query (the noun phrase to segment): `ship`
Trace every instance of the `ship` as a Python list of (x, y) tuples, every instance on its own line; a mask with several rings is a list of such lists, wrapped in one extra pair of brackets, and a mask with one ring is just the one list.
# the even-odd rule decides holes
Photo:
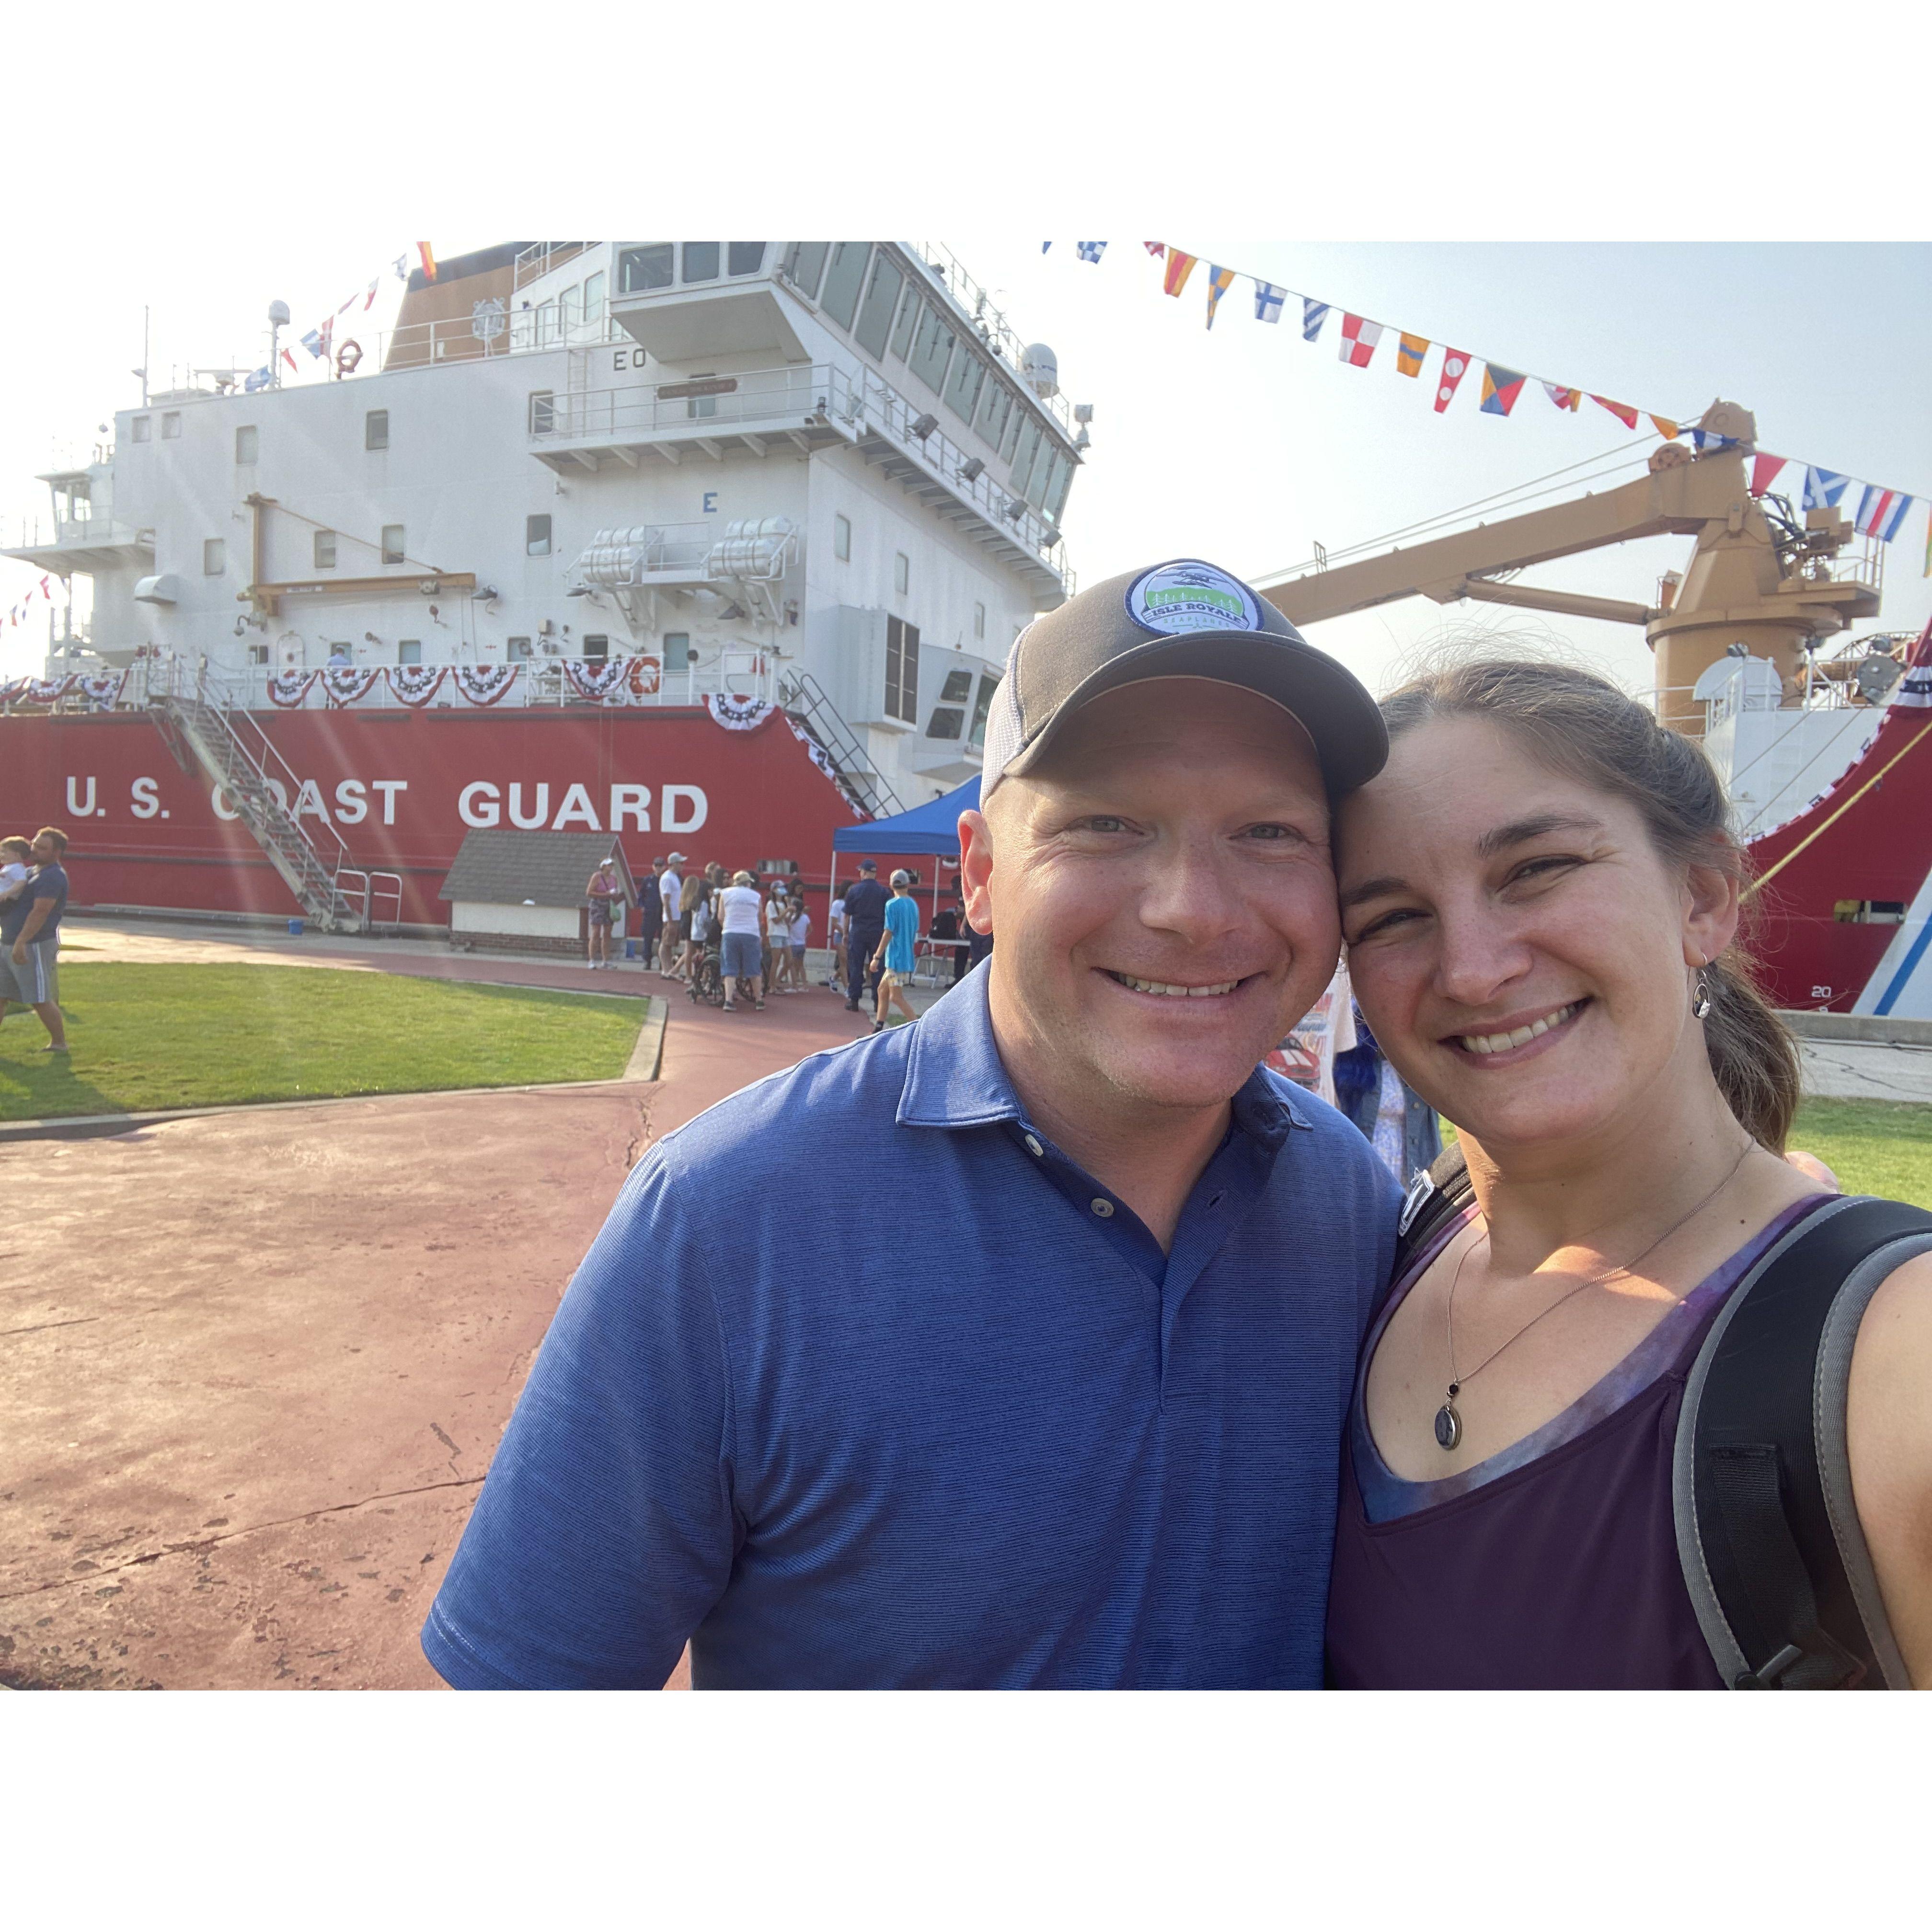
[(941, 797), (978, 773), (986, 717), (1013, 638), (1076, 588), (1060, 528), (1092, 413), (1066, 400), (1052, 349), (1022, 340), (956, 256), (934, 243), (610, 241), (511, 242), (410, 270), (393, 327), (357, 340), (353, 315), (305, 340), (321, 380), (288, 381), (287, 308), (272, 305), (262, 367), (201, 371), (121, 411), (88, 460), (44, 472), (51, 515), (3, 548), (66, 586), (52, 610), (46, 672), (0, 687), (0, 809), (9, 822), (68, 830), (76, 909), (302, 921), (326, 932), (420, 934), (450, 930), (440, 889), (464, 836), (483, 827), (615, 834), (637, 871), (669, 851), (791, 875), (821, 898), (836, 831)]

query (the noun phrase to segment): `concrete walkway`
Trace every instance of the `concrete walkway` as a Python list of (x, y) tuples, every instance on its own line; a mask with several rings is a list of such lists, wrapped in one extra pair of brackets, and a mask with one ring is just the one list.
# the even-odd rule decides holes
[(0, 1412), (7, 1418), (0, 1484), (0, 1682), (19, 1687), (408, 1688), (434, 1684), (416, 1636), (556, 1304), (629, 1170), (652, 1139), (755, 1078), (860, 1035), (868, 1023), (822, 989), (772, 1000), (764, 1014), (700, 1010), (657, 976), (362, 946), (122, 928), (76, 922), (74, 957), (247, 957), (261, 963), (487, 978), (670, 994), (673, 1010), (656, 1082), (235, 1110), (94, 1139), (0, 1146), (0, 1191), (36, 1205), (0, 1228)]
[(1932, 1047), (1807, 1038), (1800, 1041), (1804, 1091), (1809, 1096), (1932, 1103)]

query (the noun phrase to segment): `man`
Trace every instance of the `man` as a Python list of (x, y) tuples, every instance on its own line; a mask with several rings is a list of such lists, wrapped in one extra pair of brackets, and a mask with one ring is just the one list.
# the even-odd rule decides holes
[(884, 1030), (890, 1009), (896, 1004), (908, 1024), (918, 1018), (904, 988), (914, 970), (919, 921), (916, 903), (912, 895), (913, 876), (904, 869), (896, 869), (891, 876), (892, 896), (885, 909), (886, 929), (872, 960), (872, 968), (878, 978), (873, 1033)]
[(32, 855), (38, 868), (22, 892), (0, 910), (0, 1019), (3, 1019), (8, 1001), (32, 1006), (50, 1037), (43, 1052), (65, 1054), (68, 1051), (58, 1000), (57, 965), (58, 925), (69, 896), (69, 881), (62, 862), (69, 840), (59, 828), (44, 826), (32, 842)]
[(664, 926), (661, 882), (666, 862), (662, 856), (652, 859), (650, 874), (635, 880), (640, 916), (641, 958), (647, 964), (657, 958)]
[(668, 855), (659, 879), (660, 903), (662, 922), (658, 969), (660, 976), (676, 977), (673, 964), (681, 948), (682, 936), (680, 924), (680, 900), (682, 891), (682, 878), (676, 868), (687, 861), (686, 854), (674, 851)]
[[(1352, 1126), (1256, 1064), (1328, 980), (1339, 948), (1328, 802), (1378, 769), (1387, 741), (1368, 694), (1234, 578), (1190, 562), (1101, 583), (1034, 623), (1016, 643), (987, 734), (982, 808), (960, 818), (968, 910), (1000, 939), (989, 964), (916, 1025), (826, 1054), (745, 1090), (658, 1143), (637, 1168), (559, 1310), (424, 1634), (430, 1660), (459, 1686), (662, 1684), (689, 1639), (696, 1685), (1318, 1685), (1340, 1440), (1359, 1336), (1393, 1255), (1398, 1190)], [(906, 1270), (908, 1233), (944, 1229), (944, 1269)]]
[(871, 963), (884, 933), (887, 895), (878, 880), (876, 862), (868, 859), (860, 862), (858, 880), (845, 893), (849, 978), (847, 1010), (859, 1011), (862, 990), (869, 983), (876, 988), (876, 979), (872, 976)]
[(760, 903), (752, 874), (740, 868), (718, 895), (722, 973), (724, 992), (724, 1011), (735, 1012), (740, 989), (746, 991), (758, 1010), (764, 1010), (766, 977), (760, 966)]

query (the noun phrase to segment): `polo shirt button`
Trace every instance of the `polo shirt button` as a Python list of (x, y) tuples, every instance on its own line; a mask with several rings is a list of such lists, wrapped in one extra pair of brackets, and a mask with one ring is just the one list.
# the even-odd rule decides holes
[(1024, 1144), (1030, 1154), (1036, 1156), (1042, 1156), (1043, 1151), (1042, 1144), (1036, 1137), (1030, 1133), (1024, 1136)]
[(1114, 1211), (1113, 1204), (1104, 1197), (1095, 1197), (1090, 1203), (1092, 1212), (1097, 1216), (1102, 1218), (1110, 1217)]

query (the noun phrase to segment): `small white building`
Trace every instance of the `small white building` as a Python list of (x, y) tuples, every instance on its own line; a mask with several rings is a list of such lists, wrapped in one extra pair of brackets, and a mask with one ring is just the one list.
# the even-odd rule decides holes
[(626, 924), (616, 929), (620, 937), (638, 902), (634, 877), (620, 838), (606, 833), (536, 832), (490, 829), (468, 832), (438, 894), (450, 906), (452, 943), (496, 950), (575, 956), (587, 943), (590, 899), (585, 888), (604, 860), (612, 858), (624, 892), (620, 904)]

